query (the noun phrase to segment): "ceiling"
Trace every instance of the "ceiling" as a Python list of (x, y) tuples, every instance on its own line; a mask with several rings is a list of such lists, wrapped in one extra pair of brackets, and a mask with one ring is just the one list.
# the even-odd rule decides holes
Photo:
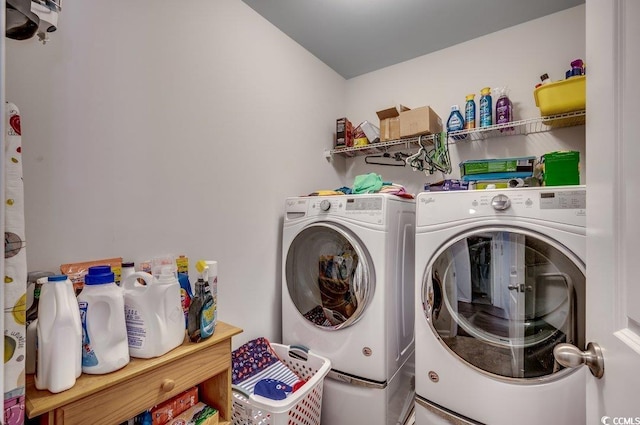
[(411, 59), (509, 27), (585, 3), (585, 0), (241, 0), (258, 13), (346, 79), (354, 77)]

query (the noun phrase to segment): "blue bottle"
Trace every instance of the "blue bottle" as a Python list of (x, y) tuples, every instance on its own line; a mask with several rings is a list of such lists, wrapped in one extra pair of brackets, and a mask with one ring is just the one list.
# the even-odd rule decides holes
[(480, 118), (480, 127), (487, 127), (493, 125), (492, 118), (492, 102), (491, 91), (490, 87), (486, 87), (481, 90), (480, 107), (479, 120)]
[(476, 103), (474, 99), (476, 94), (468, 94), (465, 99), (466, 100), (465, 107), (465, 115), (464, 117), (465, 121), (464, 128), (468, 130), (471, 129), (475, 129), (476, 125)]
[[(462, 115), (459, 110), (459, 106), (454, 104), (451, 108), (451, 112), (447, 122), (447, 132), (450, 133), (458, 131), (464, 130), (464, 119)], [(466, 138), (466, 134), (461, 135), (451, 136), (456, 140), (460, 140)]]

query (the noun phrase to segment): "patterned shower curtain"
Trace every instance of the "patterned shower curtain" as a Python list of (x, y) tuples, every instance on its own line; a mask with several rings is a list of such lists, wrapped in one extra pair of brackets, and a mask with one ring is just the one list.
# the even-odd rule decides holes
[(24, 421), (25, 389), (26, 317), (26, 302), (27, 270), (25, 246), (24, 205), (24, 195), (22, 175), (21, 134), (19, 109), (13, 104), (7, 102), (5, 106), (6, 118), (5, 116), (4, 153), (3, 159), (5, 188), (4, 196), (5, 220), (4, 307), (4, 324), (5, 328), (4, 347), (4, 425), (22, 425)]

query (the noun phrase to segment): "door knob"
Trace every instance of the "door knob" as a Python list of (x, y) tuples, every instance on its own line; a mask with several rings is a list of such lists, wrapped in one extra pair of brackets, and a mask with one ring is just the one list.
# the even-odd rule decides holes
[(577, 347), (571, 344), (566, 343), (562, 343), (555, 346), (553, 351), (554, 357), (558, 363), (565, 367), (575, 368), (584, 364), (589, 367), (592, 374), (597, 378), (601, 378), (604, 374), (604, 358), (602, 354), (602, 351), (598, 344), (589, 342), (586, 351), (582, 351)]

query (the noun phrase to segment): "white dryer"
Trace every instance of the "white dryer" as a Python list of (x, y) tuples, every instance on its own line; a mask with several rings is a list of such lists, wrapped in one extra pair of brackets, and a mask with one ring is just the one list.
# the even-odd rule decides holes
[(582, 186), (565, 186), (457, 192), (419, 193), (416, 203), (416, 328), (416, 425), (452, 424), (523, 425), (556, 424), (581, 425), (585, 423), (585, 368), (565, 369), (554, 360), (553, 349), (559, 343), (568, 342), (585, 349), (585, 304), (586, 188)]
[(283, 228), (282, 299), (283, 343), (293, 345), (302, 345), (332, 361), (332, 370), (324, 381), (322, 408), (322, 423), (332, 425), (394, 425), (405, 418), (413, 407), (414, 337), (413, 269), (415, 225), (415, 201), (388, 194), (368, 194), (321, 197), (294, 197), (286, 200)]

